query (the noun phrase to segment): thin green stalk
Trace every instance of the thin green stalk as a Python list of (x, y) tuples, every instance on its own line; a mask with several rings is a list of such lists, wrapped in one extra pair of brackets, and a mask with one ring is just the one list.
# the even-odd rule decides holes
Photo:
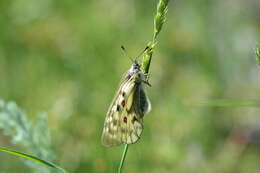
[(160, 0), (158, 4), (157, 5), (157, 9), (156, 14), (154, 18), (154, 31), (152, 40), (153, 41), (148, 43), (148, 47), (151, 49), (147, 49), (144, 53), (142, 64), (142, 70), (146, 73), (150, 72), (149, 71), (150, 66), (152, 58), (153, 52), (153, 50), (157, 42), (157, 37), (160, 32), (162, 29), (162, 27), (166, 20), (167, 6), (169, 2), (169, 0)]
[(126, 156), (128, 149), (128, 144), (125, 144), (125, 146), (122, 156), (118, 170), (118, 173), (121, 173), (122, 169)]
[[(156, 45), (156, 41), (157, 37), (161, 30), (163, 25), (166, 20), (167, 7), (169, 0), (160, 0), (158, 4), (157, 5), (157, 9), (156, 14), (154, 18), (154, 32), (152, 42), (149, 42), (147, 46), (150, 47), (144, 53), (141, 68), (145, 74), (148, 74), (152, 58), (154, 46)], [(126, 144), (122, 155), (121, 161), (119, 166), (118, 173), (121, 173), (123, 165), (125, 161), (126, 156), (128, 149), (128, 144)]]

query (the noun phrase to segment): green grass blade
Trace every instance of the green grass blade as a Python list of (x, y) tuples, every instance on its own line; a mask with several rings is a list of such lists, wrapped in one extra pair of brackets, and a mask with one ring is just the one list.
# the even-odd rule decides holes
[(55, 168), (63, 172), (64, 173), (68, 173), (67, 171), (60, 167), (52, 163), (41, 159), (31, 155), (24, 153), (9, 149), (4, 147), (0, 147), (0, 151), (2, 151), (10, 154), (13, 155), (20, 157), (25, 158), (34, 162), (37, 162), (53, 168)]
[(197, 106), (214, 107), (260, 107), (260, 100), (248, 100), (250, 99), (245, 100), (229, 99), (216, 99), (214, 100), (210, 100), (200, 101), (196, 103), (188, 103), (188, 105), (193, 106)]
[(128, 144), (125, 144), (124, 152), (123, 152), (120, 164), (118, 169), (118, 173), (121, 173), (122, 172), (122, 168), (124, 164), (126, 156), (128, 149)]

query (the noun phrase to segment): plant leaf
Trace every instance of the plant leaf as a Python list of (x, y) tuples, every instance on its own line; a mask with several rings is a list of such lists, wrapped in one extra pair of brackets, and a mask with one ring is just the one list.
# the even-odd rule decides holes
[(34, 162), (37, 162), (53, 168), (55, 168), (63, 172), (64, 173), (68, 173), (67, 171), (60, 167), (52, 163), (41, 159), (31, 155), (24, 153), (20, 152), (10, 149), (4, 147), (0, 147), (0, 151), (8, 153), (12, 155), (14, 155), (20, 157), (25, 158)]

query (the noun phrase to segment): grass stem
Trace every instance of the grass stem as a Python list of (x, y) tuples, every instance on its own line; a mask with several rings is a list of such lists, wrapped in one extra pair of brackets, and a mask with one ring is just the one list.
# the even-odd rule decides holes
[(123, 165), (125, 161), (126, 156), (128, 149), (128, 144), (125, 144), (125, 146), (122, 156), (118, 170), (118, 173), (121, 173)]
[[(161, 30), (163, 25), (166, 20), (167, 7), (169, 0), (159, 0), (158, 4), (157, 5), (157, 9), (156, 14), (154, 18), (154, 31), (153, 35), (152, 42), (149, 42), (147, 46), (150, 47), (144, 53), (141, 67), (144, 73), (147, 74), (148, 74), (152, 57), (153, 53), (153, 49), (156, 44), (157, 40), (156, 42), (157, 37)], [(125, 161), (126, 156), (128, 149), (128, 144), (126, 144), (123, 152), (120, 164), (118, 169), (118, 173), (121, 173), (123, 165)]]

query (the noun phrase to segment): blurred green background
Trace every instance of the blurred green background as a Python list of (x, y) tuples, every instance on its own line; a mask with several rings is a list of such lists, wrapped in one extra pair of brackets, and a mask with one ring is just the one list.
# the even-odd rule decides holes
[[(260, 44), (260, 0), (254, 0), (192, 0), (186, 1), (176, 0), (169, 3), (167, 20), (159, 37), (150, 70), (151, 74), (150, 81), (152, 87), (147, 89), (153, 108), (151, 113), (145, 116), (145, 129), (139, 142), (130, 146), (123, 172), (128, 173), (136, 172), (149, 173), (190, 172), (194, 173), (211, 172), (259, 172), (260, 168), (260, 110), (256, 107), (238, 105), (241, 100), (260, 100), (260, 67), (256, 65), (254, 50), (255, 46)], [(63, 0), (58, 1), (48, 0), (1, 0), (0, 8), (0, 98), (7, 101), (15, 101), (29, 116), (33, 120), (38, 112), (48, 112), (48, 123), (52, 139), (53, 149), (56, 155), (55, 162), (73, 173), (92, 172), (104, 173), (116, 172), (124, 147), (105, 148), (101, 144), (100, 139), (105, 115), (123, 73), (130, 67), (131, 63), (121, 51), (119, 46), (124, 45), (131, 56), (136, 56), (152, 38), (153, 30), (153, 19), (156, 9), (157, 0), (127, 0), (98, 0), (79, 1)], [(33, 172), (27, 166), (13, 157), (0, 152), (0, 173), (21, 172)], [(216, 99), (231, 100), (238, 102), (237, 106), (217, 107), (206, 103)], [(19, 150), (23, 149), (11, 144), (10, 137), (4, 135), (0, 129), (0, 146), (7, 146)]]

